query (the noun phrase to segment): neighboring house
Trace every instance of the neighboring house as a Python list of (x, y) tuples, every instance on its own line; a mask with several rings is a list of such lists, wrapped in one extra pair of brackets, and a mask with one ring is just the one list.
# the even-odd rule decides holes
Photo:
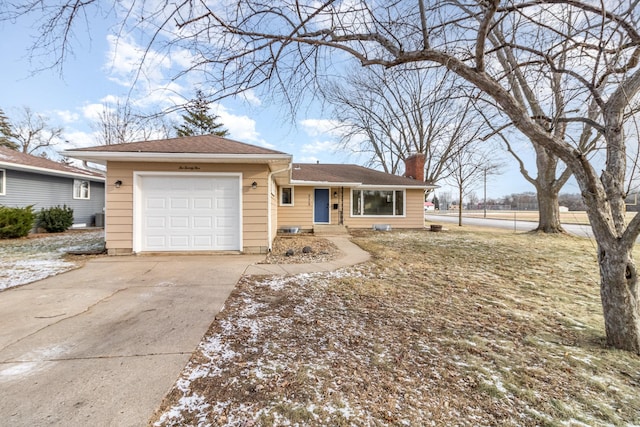
[[(106, 216), (106, 242), (108, 253), (113, 255), (146, 252), (175, 251), (239, 251), (247, 253), (266, 253), (270, 248), (278, 230), (289, 225), (311, 230), (319, 226), (333, 224), (356, 228), (371, 228), (373, 224), (388, 224), (395, 228), (424, 228), (423, 207), (425, 189), (432, 188), (420, 180), (392, 175), (354, 165), (292, 164), (292, 155), (211, 135), (93, 147), (66, 151), (67, 156), (107, 165)], [(406, 166), (411, 176), (420, 176), (424, 168), (424, 159), (412, 157)]]
[(94, 224), (96, 213), (103, 214), (105, 203), (105, 177), (99, 173), (66, 165), (40, 157), (23, 153), (4, 147), (0, 146), (0, 205), (11, 207), (25, 207), (31, 205), (36, 213), (44, 208), (67, 205), (74, 210), (74, 226), (90, 226)]

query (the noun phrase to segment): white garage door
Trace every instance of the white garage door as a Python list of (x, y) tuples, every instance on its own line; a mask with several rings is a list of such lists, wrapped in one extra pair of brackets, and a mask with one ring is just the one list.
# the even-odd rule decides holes
[(140, 239), (142, 251), (189, 251), (212, 250), (240, 250), (240, 178), (236, 176), (231, 177), (193, 176), (141, 176), (141, 183)]

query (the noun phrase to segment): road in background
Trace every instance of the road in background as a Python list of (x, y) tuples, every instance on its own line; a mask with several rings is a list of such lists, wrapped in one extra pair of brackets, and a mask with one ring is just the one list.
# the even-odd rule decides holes
[[(521, 221), (516, 218), (512, 220), (464, 217), (462, 219), (462, 224), (483, 227), (489, 227), (506, 229), (510, 229), (519, 232), (524, 232), (532, 230), (536, 228), (538, 223), (533, 221)], [(580, 224), (562, 224), (562, 226), (568, 233), (582, 237), (592, 238), (593, 234), (590, 225)], [(425, 214), (425, 220), (438, 223), (458, 224), (458, 216), (441, 215), (431, 214)]]

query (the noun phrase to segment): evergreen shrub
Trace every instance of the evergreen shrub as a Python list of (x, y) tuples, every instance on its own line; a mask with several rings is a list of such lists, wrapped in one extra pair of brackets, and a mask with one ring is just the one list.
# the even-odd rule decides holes
[(33, 210), (33, 206), (29, 206), (21, 208), (8, 207), (4, 206), (0, 206), (0, 238), (4, 239), (13, 238), (18, 238), (27, 236), (33, 227), (35, 216)]
[(38, 227), (42, 227), (48, 232), (54, 233), (66, 231), (73, 223), (73, 209), (65, 205), (62, 207), (59, 206), (42, 209), (38, 215)]

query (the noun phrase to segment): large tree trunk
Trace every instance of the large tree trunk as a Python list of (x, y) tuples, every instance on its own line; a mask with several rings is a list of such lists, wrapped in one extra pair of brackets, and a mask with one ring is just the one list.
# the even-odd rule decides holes
[(624, 247), (616, 242), (610, 245), (598, 243), (598, 256), (601, 279), (600, 291), (606, 330), (607, 344), (616, 348), (631, 351), (640, 354), (640, 313), (637, 272), (632, 254), (633, 247)]
[(537, 196), (539, 211), (539, 220), (538, 227), (533, 231), (537, 231), (547, 233), (563, 233), (564, 231), (561, 225), (559, 210), (558, 193), (555, 189), (545, 190), (538, 188), (537, 191)]
[(535, 231), (547, 233), (560, 233), (564, 232), (560, 223), (558, 194), (564, 182), (558, 181), (556, 177), (558, 166), (558, 157), (543, 147), (534, 144), (534, 148), (536, 153), (536, 162), (538, 171), (538, 175), (535, 182), (539, 211), (539, 223)]

